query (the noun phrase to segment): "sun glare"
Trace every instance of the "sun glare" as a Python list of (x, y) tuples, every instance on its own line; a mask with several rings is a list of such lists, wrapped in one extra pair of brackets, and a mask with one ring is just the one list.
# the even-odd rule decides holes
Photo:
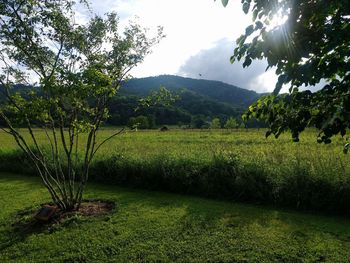
[(272, 29), (274, 28), (282, 25), (287, 21), (288, 17), (289, 16), (281, 14), (281, 12), (279, 12), (270, 20), (270, 24), (268, 29)]

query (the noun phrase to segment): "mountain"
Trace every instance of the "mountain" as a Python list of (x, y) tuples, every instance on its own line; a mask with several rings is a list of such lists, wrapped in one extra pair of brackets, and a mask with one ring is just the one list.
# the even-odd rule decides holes
[[(162, 125), (183, 125), (200, 128), (201, 127), (207, 127), (213, 118), (219, 118), (223, 125), (230, 117), (234, 117), (240, 120), (242, 114), (250, 104), (259, 98), (263, 94), (260, 94), (218, 81), (199, 79), (186, 78), (172, 75), (163, 75), (155, 77), (139, 78), (132, 79), (122, 84), (122, 87), (115, 97), (111, 100), (109, 108), (110, 112), (110, 117), (106, 122), (111, 125), (127, 125), (134, 118), (147, 118), (150, 129)], [(180, 99), (171, 105), (155, 105), (148, 107), (140, 105), (139, 100), (143, 97), (148, 96), (150, 92), (159, 90), (162, 85), (172, 92), (179, 94)], [(15, 85), (13, 92), (23, 92), (26, 90), (39, 88), (21, 85)], [(251, 127), (256, 126), (261, 124), (252, 123)], [(0, 93), (0, 103), (2, 97)]]
[(219, 102), (227, 103), (235, 107), (244, 108), (248, 107), (253, 102), (257, 100), (262, 95), (253, 91), (244, 89), (225, 83), (218, 81), (199, 79), (194, 79), (171, 75), (161, 75), (154, 77), (138, 78), (132, 79), (122, 85), (121, 94), (124, 95), (147, 96), (150, 91), (159, 89), (160, 86), (164, 86), (171, 91), (177, 91), (184, 89), (191, 91), (195, 94)]
[[(173, 124), (185, 124), (194, 127), (207, 127), (210, 122), (213, 118), (219, 118), (223, 125), (229, 117), (235, 117), (239, 122), (242, 114), (250, 104), (257, 100), (263, 94), (261, 94), (218, 81), (199, 79), (194, 79), (171, 75), (160, 75), (162, 76), (130, 79), (128, 82), (122, 83), (122, 87), (115, 98), (113, 98), (110, 109), (112, 117), (108, 122), (113, 125), (126, 125), (132, 118), (147, 117), (149, 122), (156, 125)], [(140, 98), (147, 96), (153, 91), (157, 91), (162, 86), (174, 93), (179, 94), (180, 99), (170, 106), (164, 106), (160, 105), (156, 106), (144, 107), (140, 106), (138, 102)], [(259, 126), (261, 125), (253, 121), (249, 126)]]

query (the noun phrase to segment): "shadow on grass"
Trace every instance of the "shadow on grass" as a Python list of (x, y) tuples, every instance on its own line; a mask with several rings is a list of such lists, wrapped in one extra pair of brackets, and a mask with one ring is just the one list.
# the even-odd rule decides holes
[[(183, 195), (176, 195), (169, 193), (135, 190), (137, 189), (128, 189), (129, 193), (120, 194), (121, 199), (128, 200), (127, 205), (132, 209), (148, 207), (155, 211), (163, 210), (164, 212), (175, 211), (183, 209), (184, 213), (181, 216), (173, 215), (183, 232), (189, 232), (193, 233), (193, 229), (209, 232), (217, 227), (221, 229), (245, 229), (253, 226), (257, 226), (263, 229), (271, 229), (278, 228), (278, 231), (287, 238), (302, 239), (307, 240), (318, 235), (329, 235), (340, 241), (350, 242), (349, 218), (341, 216), (331, 216), (321, 213), (303, 212), (263, 205), (249, 204), (244, 204)], [(103, 189), (102, 191), (111, 195), (113, 194), (109, 187), (98, 185), (97, 189)]]
[[(95, 227), (102, 219), (94, 221), (87, 219), (92, 224), (83, 229), (89, 230), (83, 238), (88, 239), (98, 231), (102, 241), (98, 241), (98, 249), (105, 248), (107, 252), (100, 252), (107, 257), (106, 253), (112, 253), (113, 249), (120, 251), (131, 251), (139, 253), (145, 257), (152, 251), (157, 252), (157, 246), (166, 248), (164, 255), (175, 261), (179, 254), (184, 255), (188, 252), (195, 258), (197, 251), (204, 251), (208, 248), (207, 257), (215, 256), (214, 247), (221, 250), (217, 253), (230, 255), (234, 253), (244, 256), (249, 256), (252, 252), (261, 257), (260, 250), (266, 251), (264, 257), (272, 259), (276, 262), (299, 262), (304, 257), (308, 256), (314, 259), (313, 252), (318, 253), (314, 262), (328, 258), (332, 259), (332, 253), (338, 253), (339, 241), (343, 242), (345, 249), (350, 243), (349, 220), (335, 217), (328, 217), (320, 215), (313, 215), (261, 206), (224, 202), (195, 197), (165, 193), (122, 188), (114, 186), (91, 184), (85, 196), (89, 198), (101, 198), (118, 201), (118, 216), (111, 214), (111, 224)], [(46, 224), (40, 224), (32, 219), (37, 207), (33, 206), (13, 215), (6, 225), (0, 223), (0, 251), (25, 241), (30, 236), (45, 233), (50, 234), (63, 227), (69, 227), (69, 233), (73, 232), (75, 226), (89, 223), (80, 217), (73, 218), (62, 225)], [(313, 250), (313, 244), (322, 242), (328, 245), (318, 252)], [(63, 241), (70, 245), (71, 240), (68, 238)], [(333, 242), (333, 247), (329, 248), (328, 240)], [(134, 257), (129, 261), (137, 261)], [(217, 261), (223, 261), (218, 256)], [(83, 255), (88, 258), (90, 254)], [(84, 253), (89, 253), (87, 249)]]
[(40, 222), (34, 218), (36, 210), (34, 207), (30, 207), (17, 212), (13, 216), (13, 223), (9, 226), (5, 227), (5, 231), (1, 234), (6, 239), (2, 241), (0, 245), (0, 251), (7, 248), (17, 243), (25, 241), (30, 235), (37, 234), (47, 232), (49, 233), (53, 223), (52, 221), (45, 223)]
[(17, 212), (13, 216), (13, 223), (8, 227), (5, 226), (4, 234), (0, 232), (1, 236), (5, 237), (5, 241), (0, 239), (0, 251), (20, 242), (24, 242), (30, 236), (43, 233), (50, 234), (58, 230), (74, 224), (76, 225), (84, 222), (84, 220), (90, 220), (93, 218), (108, 218), (108, 216), (116, 211), (116, 205), (114, 202), (107, 200), (84, 200), (79, 211), (67, 212), (62, 212), (58, 211), (49, 221), (40, 221), (34, 218), (39, 207), (44, 206), (42, 205), (26, 208)]

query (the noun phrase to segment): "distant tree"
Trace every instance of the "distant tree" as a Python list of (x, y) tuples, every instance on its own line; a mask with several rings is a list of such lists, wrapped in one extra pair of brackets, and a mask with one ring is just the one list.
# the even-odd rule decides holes
[(136, 117), (131, 117), (128, 122), (127, 126), (130, 128), (135, 129), (133, 128), (144, 129), (148, 129), (149, 127), (148, 117), (144, 116), (141, 115)]
[(180, 128), (182, 128), (184, 124), (182, 121), (178, 121), (177, 126)]
[(122, 118), (120, 114), (114, 114), (112, 115), (111, 115), (107, 122), (108, 124), (113, 125), (119, 125), (123, 124), (121, 122), (121, 118)]
[(141, 129), (148, 129), (149, 127), (149, 122), (147, 117), (145, 116), (140, 115), (142, 116), (138, 116), (136, 117), (136, 121), (138, 124), (138, 128)]
[(147, 115), (148, 127), (150, 129), (152, 129), (156, 127), (156, 120), (155, 115), (151, 114), (153, 115)]
[[(296, 1), (284, 0), (242, 0), (242, 6), (245, 13), (251, 12), (254, 23), (246, 28), (245, 34), (237, 39), (237, 46), (230, 61), (244, 60), (243, 66), (247, 68), (255, 59), (266, 59), (269, 67), (275, 67), (278, 80), (274, 92), (270, 95), (262, 98), (251, 106), (244, 118), (247, 119), (253, 117), (269, 123), (269, 129), (266, 135), (274, 134), (276, 138), (284, 131), (290, 130), (294, 141), (299, 141), (299, 134), (308, 126), (314, 126), (319, 129), (318, 142), (323, 143), (330, 143), (332, 136), (339, 134), (344, 136), (350, 127), (350, 65), (349, 61), (350, 33), (350, 1), (346, 0), (325, 1), (301, 0)], [(316, 85), (323, 80), (327, 83), (321, 90), (313, 93), (309, 91), (299, 91), (303, 85)], [(278, 95), (283, 85), (289, 86), (289, 94)], [(350, 144), (345, 144), (344, 151), (346, 152)], [(227, 5), (228, 0), (224, 0), (222, 4)]]
[(219, 118), (214, 118), (211, 123), (210, 126), (211, 129), (220, 129), (221, 127), (221, 123)]
[(228, 129), (232, 129), (240, 127), (239, 126), (239, 124), (235, 118), (231, 117), (226, 121), (226, 122), (224, 126), (224, 128)]
[(131, 129), (133, 129), (137, 127), (137, 122), (135, 117), (130, 117), (127, 123), (127, 126)]
[[(161, 29), (155, 38), (149, 39), (144, 29), (133, 23), (126, 27), (122, 36), (119, 31), (117, 14), (109, 13), (105, 17), (95, 16), (82, 26), (75, 23), (74, 0), (23, 0), (19, 1), (5, 0), (0, 2), (0, 89), (2, 93), (0, 108), (0, 116), (6, 125), (5, 132), (13, 136), (18, 145), (35, 166), (54, 203), (63, 211), (79, 209), (88, 178), (90, 165), (94, 156), (100, 147), (117, 133), (102, 141), (97, 141), (97, 134), (101, 125), (108, 117), (108, 103), (118, 90), (122, 81), (126, 80), (131, 69), (142, 61), (146, 55), (150, 53), (150, 49), (162, 36)], [(50, 148), (42, 145), (38, 137), (43, 131)], [(27, 89), (22, 92), (15, 92), (16, 84), (28, 84)], [(83, 142), (84, 146), (81, 161), (77, 146)], [(26, 131), (15, 127), (26, 127)], [(23, 133), (28, 131), (29, 137)], [(87, 136), (80, 136), (85, 132)]]
[(200, 115), (197, 115), (193, 117), (191, 121), (191, 126), (194, 128), (199, 129), (203, 127), (206, 123), (206, 118), (204, 116)]

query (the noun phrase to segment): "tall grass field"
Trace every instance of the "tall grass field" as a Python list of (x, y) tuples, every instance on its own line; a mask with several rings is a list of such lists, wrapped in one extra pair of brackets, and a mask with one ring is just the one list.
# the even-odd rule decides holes
[[(265, 204), (303, 210), (308, 210), (339, 214), (350, 214), (350, 155), (343, 154), (342, 147), (347, 140), (337, 136), (330, 145), (318, 144), (316, 140), (317, 130), (310, 129), (303, 133), (299, 143), (292, 142), (290, 134), (284, 134), (277, 141), (274, 137), (265, 138), (265, 130), (244, 129), (224, 130), (173, 130), (163, 132), (157, 130), (147, 131), (127, 131), (105, 144), (97, 154), (91, 169), (90, 180), (102, 183), (121, 185), (153, 190), (157, 190), (222, 199)], [(13, 139), (5, 133), (0, 133), (0, 171), (35, 175), (35, 171), (26, 160), (24, 156), (18, 149)], [(98, 134), (100, 142), (118, 130), (117, 128), (105, 128)], [(38, 131), (41, 144), (47, 145), (47, 139), (44, 132)], [(84, 139), (79, 143), (82, 151), (84, 144)]]

